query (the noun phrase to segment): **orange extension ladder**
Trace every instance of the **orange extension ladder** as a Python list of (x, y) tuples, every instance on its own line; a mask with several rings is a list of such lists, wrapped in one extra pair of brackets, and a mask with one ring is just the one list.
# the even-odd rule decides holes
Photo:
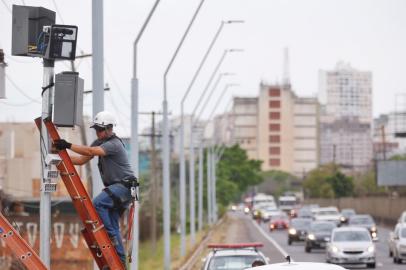
[(28, 269), (33, 270), (47, 270), (47, 267), (43, 263), (40, 258), (31, 247), (19, 234), (0, 212), (0, 237), (18, 258)]
[[(66, 150), (58, 151), (59, 156), (62, 160), (57, 167), (68, 192), (70, 194), (73, 204), (83, 223), (84, 227), (82, 230), (82, 234), (97, 264), (100, 269), (121, 270), (125, 269), (109, 237), (99, 216), (96, 211), (88, 194)], [(44, 123), (52, 142), (61, 138), (60, 137), (56, 128), (52, 121), (48, 119), (44, 119)], [(36, 118), (35, 122), (38, 128), (41, 129), (41, 118)]]

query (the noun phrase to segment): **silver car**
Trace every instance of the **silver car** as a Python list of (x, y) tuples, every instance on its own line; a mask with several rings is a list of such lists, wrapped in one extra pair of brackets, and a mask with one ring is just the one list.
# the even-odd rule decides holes
[(259, 247), (263, 247), (261, 243), (244, 243), (240, 244), (210, 244), (207, 246), (213, 250), (205, 257), (203, 266), (202, 270), (240, 270), (246, 269), (251, 267), (254, 261), (260, 261), (265, 264), (269, 264), (269, 258), (265, 257), (263, 253), (258, 250)]
[(390, 252), (392, 252), (393, 258), (394, 263), (402, 263), (403, 260), (406, 260), (406, 223), (402, 223), (404, 224), (399, 224), (397, 225), (393, 234), (393, 244), (390, 248)]
[(376, 259), (375, 246), (367, 229), (356, 227), (344, 227), (340, 228), (336, 228), (332, 231), (331, 240), (326, 249), (326, 261), (330, 263), (339, 264), (366, 264), (370, 268), (375, 268), (376, 264)]

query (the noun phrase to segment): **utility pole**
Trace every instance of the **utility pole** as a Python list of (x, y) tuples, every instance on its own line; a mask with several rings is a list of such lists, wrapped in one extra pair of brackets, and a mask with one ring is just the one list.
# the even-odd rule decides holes
[(152, 117), (151, 152), (151, 189), (152, 193), (151, 226), (151, 230), (152, 250), (153, 254), (156, 254), (157, 242), (157, 209), (158, 199), (157, 192), (158, 190), (156, 170), (157, 172), (157, 159), (155, 133), (155, 112), (152, 112)]
[[(156, 0), (154, 4), (142, 26), (133, 44), (133, 71), (131, 83), (131, 149), (130, 160), (137, 178), (139, 177), (139, 167), (138, 130), (138, 105), (139, 101), (138, 88), (139, 83), (137, 73), (137, 54), (138, 44), (146, 28), (160, 1), (161, 0)], [(133, 260), (132, 261), (130, 267), (131, 270), (138, 270), (139, 258), (138, 254), (139, 250), (139, 209), (138, 205), (135, 205), (134, 214), (134, 218), (133, 222), (134, 226), (133, 232), (132, 255)]]
[(42, 121), (52, 115), (52, 98), (54, 79), (54, 60), (47, 59), (43, 58), (43, 89), (46, 89), (43, 94), (42, 98), (41, 133), (41, 148), (42, 169), (41, 173), (42, 179), (40, 205), (40, 235), (41, 239), (40, 244), (40, 257), (44, 264), (49, 268), (50, 266), (50, 243), (49, 239), (51, 239), (51, 193), (46, 191), (46, 186), (51, 183), (50, 179), (45, 174), (46, 171), (51, 169), (49, 164), (46, 163), (44, 157), (49, 153), (51, 153), (51, 145), (47, 129)]
[[(93, 107), (93, 119), (96, 115), (96, 114), (104, 110), (104, 66), (103, 59), (104, 55), (103, 24), (103, 0), (92, 0), (92, 71)], [(91, 159), (92, 177), (92, 196), (94, 197), (102, 191), (103, 187), (100, 175), (99, 176), (97, 165), (97, 159)], [(95, 135), (93, 134), (92, 138), (95, 139)]]
[(383, 125), (382, 124), (381, 129), (382, 146), (383, 160), (386, 160), (386, 145), (385, 130), (385, 126)]

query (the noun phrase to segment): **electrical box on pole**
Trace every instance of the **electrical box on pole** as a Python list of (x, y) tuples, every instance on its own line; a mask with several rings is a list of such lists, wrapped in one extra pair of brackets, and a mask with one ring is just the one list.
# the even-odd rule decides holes
[(23, 6), (13, 5), (12, 14), (12, 55), (19, 56), (29, 56), (33, 57), (37, 56), (42, 57), (43, 55), (40, 43), (44, 37), (43, 32), (44, 25), (45, 26), (55, 25), (55, 12), (41, 7)]
[(65, 127), (73, 127), (76, 125), (82, 125), (83, 105), (83, 96), (84, 80), (80, 78), (78, 72), (63, 72), (56, 75), (55, 80), (54, 105), (53, 117), (53, 121), (56, 126)]

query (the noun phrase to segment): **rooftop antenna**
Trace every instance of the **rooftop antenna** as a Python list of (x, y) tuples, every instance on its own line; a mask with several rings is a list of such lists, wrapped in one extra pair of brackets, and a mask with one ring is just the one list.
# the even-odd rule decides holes
[(282, 84), (285, 86), (290, 86), (290, 80), (289, 63), (289, 51), (288, 47), (285, 47), (284, 49), (284, 53), (283, 70), (283, 75)]

